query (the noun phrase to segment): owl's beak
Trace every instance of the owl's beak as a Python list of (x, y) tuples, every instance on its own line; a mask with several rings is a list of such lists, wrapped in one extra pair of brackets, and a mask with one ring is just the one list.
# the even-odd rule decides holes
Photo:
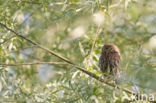
[(109, 47), (108, 52), (110, 52), (114, 49), (110, 48)]

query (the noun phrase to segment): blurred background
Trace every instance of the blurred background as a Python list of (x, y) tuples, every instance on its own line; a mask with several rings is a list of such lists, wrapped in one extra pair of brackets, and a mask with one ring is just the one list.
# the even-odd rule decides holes
[[(98, 67), (98, 60), (102, 46), (106, 43), (115, 43), (119, 48), (122, 56), (122, 60), (119, 68), (122, 72), (121, 78), (119, 78), (121, 87), (126, 88), (138, 93), (143, 93), (156, 96), (156, 43), (156, 0), (0, 0), (0, 22), (22, 35), (67, 58), (71, 61), (91, 72), (95, 73), (96, 75), (101, 76), (101, 73)], [(75, 68), (68, 65), (51, 65), (44, 63), (43, 64), (25, 65), (19, 63), (53, 62), (63, 62), (63, 61), (31, 44), (31, 43), (17, 36), (0, 25), (0, 102), (19, 103), (82, 103), (120, 103), (126, 99), (124, 95), (126, 93), (119, 89), (113, 89), (99, 82), (93, 78), (80, 71)], [(15, 66), (8, 66), (7, 64), (19, 64)], [(146, 101), (139, 103), (148, 103)], [(5, 66), (1, 64), (5, 64)]]

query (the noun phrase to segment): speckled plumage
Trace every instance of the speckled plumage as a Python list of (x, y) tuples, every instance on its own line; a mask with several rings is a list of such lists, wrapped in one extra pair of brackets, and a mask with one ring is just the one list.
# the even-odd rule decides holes
[(119, 66), (121, 55), (120, 57), (120, 52), (117, 46), (113, 44), (105, 44), (102, 48), (101, 55), (99, 59), (99, 66), (104, 76), (104, 78), (111, 79), (116, 79), (120, 74), (118, 67)]

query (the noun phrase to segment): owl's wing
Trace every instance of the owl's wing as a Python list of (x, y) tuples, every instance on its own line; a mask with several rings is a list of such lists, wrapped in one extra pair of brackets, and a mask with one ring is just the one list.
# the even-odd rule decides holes
[(108, 64), (105, 56), (103, 55), (101, 55), (99, 59), (99, 66), (102, 72), (105, 73), (107, 70)]

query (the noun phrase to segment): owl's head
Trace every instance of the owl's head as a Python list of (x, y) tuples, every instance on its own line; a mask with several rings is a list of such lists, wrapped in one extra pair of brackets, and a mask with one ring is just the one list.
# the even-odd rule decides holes
[(120, 53), (118, 47), (116, 45), (112, 44), (105, 44), (102, 48), (102, 53), (111, 53), (112, 51), (112, 53), (116, 52)]

